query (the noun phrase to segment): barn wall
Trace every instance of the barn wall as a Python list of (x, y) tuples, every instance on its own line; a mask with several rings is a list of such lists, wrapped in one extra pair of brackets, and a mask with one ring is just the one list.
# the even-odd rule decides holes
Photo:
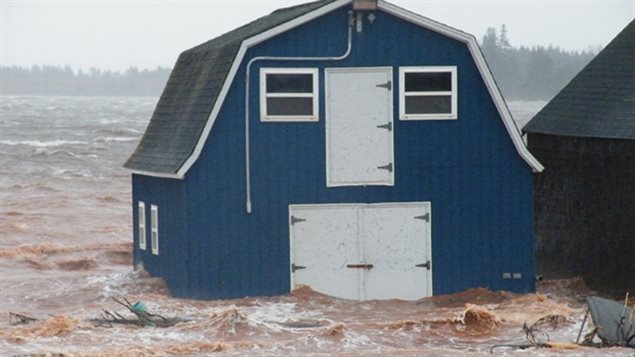
[(582, 276), (593, 289), (621, 297), (627, 291), (635, 292), (635, 280), (632, 275), (633, 258), (635, 254), (635, 141), (566, 137), (550, 135), (529, 134), (530, 149), (545, 166), (545, 171), (535, 177), (535, 204), (538, 272), (550, 276)]
[[(289, 249), (288, 204), (430, 201), (432, 206), (432, 241), (435, 294), (450, 293), (477, 286), (525, 292), (534, 289), (531, 170), (517, 154), (465, 44), (402, 21), (387, 14), (376, 12), (377, 18), (372, 26), (366, 22), (362, 34), (355, 33), (352, 52), (348, 60), (337, 62), (258, 62), (252, 67), (251, 89), (251, 137), (253, 214), (245, 214), (244, 135), (244, 65), (240, 68), (201, 155), (186, 177), (191, 263), (191, 297), (212, 298), (280, 294), (289, 292)], [(394, 88), (398, 88), (398, 66), (454, 65), (458, 67), (459, 119), (450, 121), (398, 121), (398, 92), (394, 89), (395, 187), (349, 187), (325, 188), (324, 67), (393, 66)], [(316, 123), (260, 123), (258, 109), (258, 68), (265, 67), (316, 67), (320, 69), (320, 120)], [(346, 50), (346, 25), (348, 8), (343, 8), (249, 50), (246, 59), (258, 55), (294, 56), (339, 55)], [(522, 273), (521, 280), (502, 280), (502, 272)]]
[[(153, 276), (159, 276), (164, 278), (172, 293), (178, 296), (189, 290), (189, 277), (188, 260), (189, 250), (187, 236), (187, 216), (186, 212), (184, 182), (179, 180), (168, 179), (151, 177), (133, 174), (132, 178), (133, 192), (133, 226), (134, 262), (135, 266), (141, 264)], [(138, 213), (137, 209), (139, 201), (144, 201), (146, 208), (146, 251), (140, 250), (138, 240)], [(153, 255), (151, 248), (151, 217), (150, 208), (152, 204), (158, 206), (159, 250), (159, 255)]]

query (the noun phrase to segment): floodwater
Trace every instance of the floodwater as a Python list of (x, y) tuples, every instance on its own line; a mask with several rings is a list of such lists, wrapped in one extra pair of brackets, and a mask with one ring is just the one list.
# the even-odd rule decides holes
[[(0, 355), (141, 356), (199, 356), (214, 355), (295, 356), (318, 355), (360, 356), (375, 355), (398, 356), (486, 356), (494, 344), (527, 342), (521, 327), (548, 315), (559, 315), (557, 326), (546, 331), (552, 342), (575, 342), (584, 314), (583, 296), (590, 293), (579, 279), (542, 282), (537, 294), (517, 295), (480, 289), (415, 301), (376, 301), (358, 302), (332, 298), (303, 287), (292, 294), (275, 297), (252, 297), (223, 301), (198, 301), (172, 298), (162, 281), (132, 268), (131, 239), (130, 177), (120, 166), (136, 146), (156, 103), (156, 98), (2, 96), (0, 109)], [(135, 316), (114, 301), (112, 297), (144, 302), (150, 312), (182, 321), (170, 327), (158, 327), (103, 323), (104, 309), (130, 319)], [(600, 355), (633, 356), (633, 350), (619, 348), (599, 349), (561, 344), (554, 348), (519, 350), (497, 347), (493, 355), (595, 356)], [(543, 103), (513, 103), (509, 106), (526, 121)], [(38, 320), (25, 324), (16, 324), (16, 317), (10, 314), (21, 314)]]

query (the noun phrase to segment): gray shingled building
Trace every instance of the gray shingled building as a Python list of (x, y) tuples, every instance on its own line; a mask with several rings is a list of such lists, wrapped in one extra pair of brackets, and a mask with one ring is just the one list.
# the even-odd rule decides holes
[(628, 291), (635, 294), (635, 53), (635, 21), (633, 21), (522, 129), (528, 136), (528, 144), (531, 151), (545, 166), (545, 171), (534, 179), (535, 211), (537, 242), (537, 270), (545, 275), (580, 275), (595, 289), (609, 294), (622, 295)]

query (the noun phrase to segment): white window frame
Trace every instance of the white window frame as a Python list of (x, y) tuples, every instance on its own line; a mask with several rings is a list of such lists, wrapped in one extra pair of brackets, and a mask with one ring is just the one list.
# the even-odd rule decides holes
[(152, 254), (157, 255), (159, 254), (159, 240), (158, 211), (158, 207), (155, 205), (151, 205), (151, 246)]
[[(317, 122), (319, 119), (319, 72), (317, 68), (260, 68), (260, 105), (261, 121), (266, 122)], [(266, 82), (267, 74), (312, 74), (313, 80), (312, 93), (266, 93)], [(267, 98), (313, 98), (313, 115), (267, 115)]]
[(146, 250), (146, 220), (145, 203), (142, 201), (138, 201), (138, 236), (139, 248), (142, 250)]
[[(399, 67), (399, 112), (401, 120), (449, 120), (458, 118), (458, 108), (457, 66), (426, 66), (422, 67)], [(406, 92), (405, 87), (405, 78), (407, 73), (438, 73), (440, 72), (451, 73), (451, 91), (435, 91), (413, 92)], [(407, 114), (405, 100), (407, 96), (451, 96), (451, 109), (450, 113), (421, 113)]]

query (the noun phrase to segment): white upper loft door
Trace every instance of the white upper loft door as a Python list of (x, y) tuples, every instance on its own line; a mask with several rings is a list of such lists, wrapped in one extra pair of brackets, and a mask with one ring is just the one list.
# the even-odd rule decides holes
[(326, 161), (327, 187), (377, 185), (394, 186), (393, 120), (392, 84), (392, 68), (336, 68), (326, 69)]

